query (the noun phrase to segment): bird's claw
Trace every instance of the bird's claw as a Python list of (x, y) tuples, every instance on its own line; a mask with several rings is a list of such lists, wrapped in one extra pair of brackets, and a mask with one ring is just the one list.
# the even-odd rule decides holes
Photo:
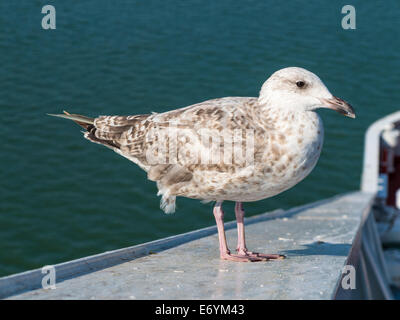
[(252, 257), (248, 255), (233, 254), (227, 253), (228, 254), (221, 255), (221, 259), (224, 260), (226, 260), (238, 262), (250, 262), (267, 261), (267, 259), (260, 257)]
[(257, 260), (259, 261), (278, 260), (282, 260), (286, 258), (286, 256), (278, 254), (266, 254), (244, 250), (237, 250), (239, 256), (247, 256), (251, 258), (259, 259), (263, 259), (261, 260)]

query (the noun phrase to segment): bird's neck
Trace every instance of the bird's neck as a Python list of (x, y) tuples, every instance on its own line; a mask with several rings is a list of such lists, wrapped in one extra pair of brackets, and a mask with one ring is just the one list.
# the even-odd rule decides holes
[(312, 111), (308, 111), (300, 110), (297, 108), (289, 106), (279, 105), (271, 103), (258, 103), (258, 109), (253, 113), (253, 117), (256, 117), (256, 122), (260, 125), (266, 129), (271, 128), (279, 130), (283, 129), (284, 130), (288, 127), (296, 127), (304, 124), (311, 123), (313, 128), (318, 128), (322, 125), (322, 121), (316, 112)]

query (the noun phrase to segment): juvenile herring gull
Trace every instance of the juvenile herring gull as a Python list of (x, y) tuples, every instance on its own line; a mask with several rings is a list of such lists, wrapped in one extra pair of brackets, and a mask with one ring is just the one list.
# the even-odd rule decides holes
[[(228, 97), (209, 100), (183, 108), (161, 113), (127, 116), (102, 116), (91, 118), (66, 112), (57, 116), (72, 120), (85, 129), (84, 137), (90, 141), (104, 145), (135, 163), (148, 173), (148, 179), (156, 182), (161, 197), (161, 208), (167, 213), (175, 212), (176, 195), (207, 201), (216, 201), (213, 211), (218, 229), (220, 255), (221, 259), (244, 262), (284, 258), (277, 254), (264, 254), (248, 251), (245, 241), (243, 202), (256, 201), (274, 196), (294, 186), (308, 175), (317, 163), (323, 143), (323, 122), (315, 111), (319, 108), (331, 108), (348, 117), (355, 118), (355, 114), (352, 108), (347, 102), (332, 95), (318, 76), (302, 68), (290, 67), (275, 72), (262, 86), (259, 97)], [(228, 249), (225, 236), (222, 205), (225, 200), (236, 201), (235, 212), (237, 222), (238, 240), (235, 254)]]

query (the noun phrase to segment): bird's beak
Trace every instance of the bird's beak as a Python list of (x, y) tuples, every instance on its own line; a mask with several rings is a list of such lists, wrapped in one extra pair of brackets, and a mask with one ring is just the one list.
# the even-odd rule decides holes
[(355, 118), (356, 116), (354, 111), (351, 105), (345, 101), (339, 98), (333, 96), (332, 98), (328, 99), (320, 99), (323, 105), (328, 108), (332, 109), (348, 117)]

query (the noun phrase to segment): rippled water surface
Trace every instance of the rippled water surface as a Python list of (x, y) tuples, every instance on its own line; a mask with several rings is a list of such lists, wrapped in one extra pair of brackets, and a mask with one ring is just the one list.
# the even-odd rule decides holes
[[(359, 185), (363, 154), (363, 141), (365, 130), (372, 121), (399, 109), (400, 87), (399, 71), (400, 67), (400, 2), (393, 0), (377, 5), (373, 2), (356, 2), (357, 30), (345, 31), (340, 26), (342, 1), (235, 1), (204, 1), (196, 0), (176, 1), (108, 1), (104, 0), (50, 1), (57, 9), (57, 29), (45, 31), (41, 27), (41, 8), (47, 1), (0, 1), (0, 133), (2, 139), (0, 177), (0, 276), (177, 234), (214, 224), (210, 204), (203, 205), (198, 201), (180, 198), (175, 216), (161, 213), (155, 183), (146, 180), (146, 174), (130, 162), (105, 148), (84, 140), (74, 123), (48, 117), (45, 113), (57, 113), (62, 110), (94, 116), (101, 114), (135, 114), (166, 111), (211, 98), (227, 96), (256, 96), (264, 80), (277, 69), (288, 66), (302, 66), (318, 74), (334, 94), (351, 102), (358, 114), (355, 121), (328, 110), (320, 111), (326, 131), (324, 148), (319, 163), (310, 176), (291, 190), (273, 198), (245, 205), (248, 216), (279, 208), (287, 208), (357, 189)], [(234, 219), (231, 203), (225, 207), (228, 220)]]

